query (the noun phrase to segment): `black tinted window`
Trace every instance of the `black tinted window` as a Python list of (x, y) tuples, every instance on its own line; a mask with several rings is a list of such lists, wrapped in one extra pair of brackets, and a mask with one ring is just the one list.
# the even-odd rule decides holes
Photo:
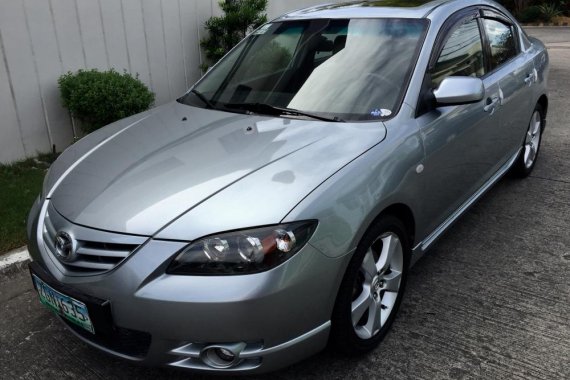
[(489, 41), (491, 52), (490, 63), (492, 70), (515, 56), (517, 53), (514, 35), (512, 27), (496, 20), (484, 19), (485, 32)]
[(447, 76), (468, 76), (479, 77), (485, 74), (484, 66), (482, 42), (477, 20), (470, 20), (457, 27), (453, 32), (445, 44), (432, 73), (433, 84), (437, 87)]
[[(215, 108), (226, 111), (241, 112), (259, 104), (281, 108), (294, 109), (330, 118), (336, 117), (348, 121), (371, 120), (393, 116), (398, 111), (414, 66), (417, 52), (427, 28), (427, 20), (390, 18), (372, 19), (357, 18), (353, 19), (327, 19), (299, 20), (269, 23), (251, 34), (206, 75), (194, 88)], [(194, 91), (179, 99), (182, 103), (205, 107), (205, 102), (197, 97)]]

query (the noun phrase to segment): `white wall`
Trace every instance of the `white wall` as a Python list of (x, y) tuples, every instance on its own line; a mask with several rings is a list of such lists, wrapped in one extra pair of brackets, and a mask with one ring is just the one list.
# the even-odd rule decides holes
[[(72, 142), (75, 131), (68, 113), (61, 105), (57, 81), (61, 74), (83, 68), (114, 69), (139, 74), (141, 80), (155, 92), (157, 105), (173, 100), (199, 78), (201, 57), (198, 43), (204, 34), (203, 24), (210, 16), (221, 14), (216, 0), (0, 0), (0, 163), (10, 162), (51, 150), (54, 144), (59, 152)], [(268, 10), (270, 19), (288, 11), (323, 2), (322, 0), (270, 0)]]
[(269, 20), (285, 13), (295, 10), (315, 5), (327, 3), (341, 2), (343, 0), (269, 0), (267, 11)]

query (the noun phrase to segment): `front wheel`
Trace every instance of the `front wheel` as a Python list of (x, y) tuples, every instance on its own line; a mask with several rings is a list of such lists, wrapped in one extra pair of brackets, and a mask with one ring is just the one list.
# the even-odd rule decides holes
[(544, 128), (544, 120), (545, 116), (543, 107), (539, 104), (537, 104), (530, 121), (525, 138), (520, 156), (518, 158), (513, 168), (513, 173), (517, 176), (523, 178), (528, 177), (534, 168), (537, 161)]
[(332, 319), (331, 343), (336, 350), (349, 355), (360, 354), (370, 351), (378, 345), (387, 333), (396, 315), (403, 295), (407, 277), (410, 259), (410, 249), (406, 231), (401, 221), (391, 216), (384, 216), (368, 230), (358, 247), (349, 265), (338, 294)]

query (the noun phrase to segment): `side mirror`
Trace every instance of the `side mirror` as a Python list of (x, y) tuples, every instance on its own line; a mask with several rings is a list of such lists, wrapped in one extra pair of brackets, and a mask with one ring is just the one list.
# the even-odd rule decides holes
[(471, 77), (464, 77), (458, 76), (456, 77), (448, 77), (443, 80), (438, 88), (433, 92), (438, 106), (443, 106), (458, 105), (474, 103), (481, 101), (484, 97), (485, 91), (482, 79)]

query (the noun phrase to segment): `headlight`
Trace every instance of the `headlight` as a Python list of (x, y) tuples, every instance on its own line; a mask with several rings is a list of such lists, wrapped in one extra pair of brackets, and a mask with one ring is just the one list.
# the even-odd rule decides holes
[(192, 243), (181, 251), (170, 264), (167, 270), (167, 274), (188, 275), (233, 275), (257, 273), (276, 267), (290, 258), (302, 248), (309, 240), (317, 225), (317, 221), (306, 221), (274, 226), (245, 230), (206, 237)]

